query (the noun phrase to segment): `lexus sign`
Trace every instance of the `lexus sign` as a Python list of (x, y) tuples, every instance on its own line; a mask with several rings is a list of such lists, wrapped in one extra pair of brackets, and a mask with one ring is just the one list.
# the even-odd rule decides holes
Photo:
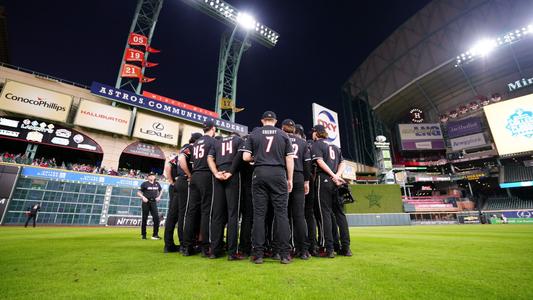
[(326, 140), (328, 143), (336, 145), (340, 148), (340, 141), (339, 126), (338, 117), (337, 113), (313, 102), (312, 106), (313, 116), (313, 123), (316, 125), (323, 125), (328, 133), (328, 137)]
[(133, 136), (141, 139), (148, 140), (171, 145), (176, 146), (177, 144), (179, 132), (179, 123), (170, 120), (144, 113), (138, 112), (133, 133)]

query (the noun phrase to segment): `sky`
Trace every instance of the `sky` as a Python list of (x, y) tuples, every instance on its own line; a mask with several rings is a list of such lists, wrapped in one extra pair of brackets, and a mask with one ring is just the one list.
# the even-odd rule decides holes
[[(259, 118), (264, 110), (276, 111), (279, 120), (291, 118), (309, 128), (312, 124), (311, 103), (315, 102), (339, 112), (341, 108), (341, 87), (367, 56), (398, 27), (429, 2), (428, 0), (375, 0), (371, 1), (321, 0), (305, 1), (283, 0), (226, 0), (232, 5), (255, 16), (256, 20), (276, 30), (280, 35), (278, 45), (271, 50), (255, 42), (243, 55), (238, 76), (237, 106), (246, 109), (236, 115), (236, 122), (253, 128), (259, 124)], [(137, 0), (104, 0), (82, 1), (54, 0), (0, 0), (6, 8), (8, 32), (8, 43), (11, 64), (89, 86), (93, 80), (114, 86), (136, 5)], [(162, 52), (150, 56), (149, 60), (161, 64), (144, 73), (149, 77), (157, 77), (156, 81), (142, 85), (144, 90), (209, 109), (214, 110), (220, 39), (227, 26), (184, 3), (185, 0), (165, 0), (151, 44)]]

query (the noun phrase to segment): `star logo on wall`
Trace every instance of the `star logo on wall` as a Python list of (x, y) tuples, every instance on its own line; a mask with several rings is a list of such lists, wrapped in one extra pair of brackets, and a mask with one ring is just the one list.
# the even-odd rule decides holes
[(369, 208), (371, 208), (374, 206), (381, 208), (380, 202), (382, 198), (382, 196), (377, 194), (372, 190), (372, 191), (370, 194), (365, 196), (366, 200), (367, 198), (369, 202)]

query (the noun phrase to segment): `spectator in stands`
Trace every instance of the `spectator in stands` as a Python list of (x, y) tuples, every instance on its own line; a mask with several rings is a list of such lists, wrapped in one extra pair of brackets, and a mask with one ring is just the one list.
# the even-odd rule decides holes
[(27, 216), (27, 219), (25, 223), (25, 228), (26, 228), (29, 222), (29, 221), (33, 219), (33, 225), (34, 229), (36, 226), (36, 222), (37, 214), (41, 207), (41, 204), (37, 203), (31, 206), (30, 206), (26, 212)]

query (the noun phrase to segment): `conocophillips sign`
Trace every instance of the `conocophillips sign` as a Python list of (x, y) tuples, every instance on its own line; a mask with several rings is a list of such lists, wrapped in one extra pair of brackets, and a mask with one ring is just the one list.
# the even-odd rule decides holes
[(325, 140), (329, 143), (341, 147), (340, 140), (339, 125), (338, 118), (338, 114), (335, 112), (318, 104), (314, 103), (312, 105), (313, 116), (313, 120), (314, 124), (322, 125), (325, 127), (329, 137)]
[(65, 122), (69, 113), (72, 101), (72, 96), (33, 86), (14, 81), (7, 81), (0, 96), (0, 109), (8, 111), (28, 115), (29, 111), (33, 115), (50, 120)]

